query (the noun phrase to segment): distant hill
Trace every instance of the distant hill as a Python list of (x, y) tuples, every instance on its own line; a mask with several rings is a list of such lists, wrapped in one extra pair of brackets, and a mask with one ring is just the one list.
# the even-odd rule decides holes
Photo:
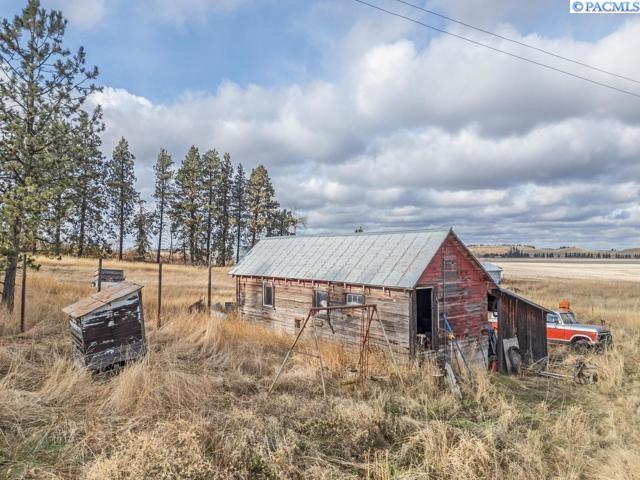
[(538, 248), (532, 245), (510, 244), (502, 244), (500, 245), (470, 245), (469, 248), (478, 258), (578, 258), (601, 259), (640, 259), (640, 248), (635, 248), (620, 250), (597, 250), (571, 246), (565, 246), (557, 248)]

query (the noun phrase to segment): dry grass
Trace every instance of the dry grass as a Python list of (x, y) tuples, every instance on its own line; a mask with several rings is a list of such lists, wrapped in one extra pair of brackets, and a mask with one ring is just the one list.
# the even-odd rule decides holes
[[(352, 355), (331, 344), (321, 346), (328, 365), (328, 398), (323, 400), (315, 360), (296, 356), (273, 395), (264, 395), (290, 339), (234, 318), (223, 320), (187, 315), (185, 307), (205, 294), (207, 270), (165, 265), (165, 326), (155, 330), (155, 265), (124, 264), (128, 278), (145, 283), (145, 308), (149, 325), (150, 355), (109, 378), (95, 377), (74, 366), (69, 356), (69, 339), (60, 308), (86, 294), (95, 262), (66, 259), (60, 262), (44, 261), (42, 270), (29, 276), (28, 332), (15, 335), (15, 318), (1, 317), (0, 358), (0, 478), (172, 479), (247, 478), (368, 478), (374, 480), (436, 478), (474, 479), (479, 478), (638, 478), (640, 394), (637, 283), (515, 279), (510, 285), (547, 305), (554, 306), (560, 298), (568, 297), (583, 317), (609, 319), (617, 339), (615, 348), (594, 360), (600, 365), (601, 382), (584, 387), (536, 378), (518, 379), (477, 373), (474, 385), (464, 385), (465, 401), (456, 402), (430, 367), (404, 371), (406, 386), (387, 379), (359, 388), (349, 382)], [(215, 302), (233, 299), (233, 286), (221, 269), (215, 274)]]

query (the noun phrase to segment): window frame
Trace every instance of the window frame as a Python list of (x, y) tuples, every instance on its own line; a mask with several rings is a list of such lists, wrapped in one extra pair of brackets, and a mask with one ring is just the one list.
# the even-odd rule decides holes
[[(330, 297), (329, 290), (315, 289), (313, 291), (313, 296), (312, 303), (314, 308), (324, 308), (329, 307)], [(317, 296), (318, 294), (322, 294), (326, 295), (326, 306), (324, 306), (318, 305), (317, 300)], [(321, 314), (325, 314), (328, 312), (326, 311), (324, 312), (320, 312)]]
[[(274, 309), (275, 307), (275, 288), (273, 282), (269, 281), (263, 281), (262, 288), (262, 304), (263, 308), (267, 308)], [(266, 288), (270, 288), (271, 290), (271, 304), (269, 304), (265, 303), (265, 292)]]
[[(365, 303), (365, 295), (361, 293), (345, 292), (345, 300), (344, 304), (347, 305), (364, 305)], [(357, 296), (361, 298), (361, 302), (349, 302), (349, 297), (350, 295), (355, 296)]]

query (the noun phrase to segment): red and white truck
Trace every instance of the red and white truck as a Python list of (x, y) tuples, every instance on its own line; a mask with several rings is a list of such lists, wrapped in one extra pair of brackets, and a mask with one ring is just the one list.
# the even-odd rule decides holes
[[(566, 300), (562, 300), (559, 305), (559, 309), (547, 314), (546, 319), (547, 343), (552, 344), (569, 345), (576, 350), (585, 350), (589, 348), (602, 348), (611, 344), (613, 340), (611, 330), (604, 325), (596, 325), (580, 323), (574, 313), (570, 308), (570, 303)], [(490, 321), (496, 331), (498, 327), (497, 316), (490, 315)]]

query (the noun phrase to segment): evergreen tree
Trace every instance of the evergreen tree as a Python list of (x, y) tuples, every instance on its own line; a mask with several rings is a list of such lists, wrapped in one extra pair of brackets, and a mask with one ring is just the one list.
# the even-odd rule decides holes
[(88, 254), (100, 255), (109, 250), (108, 241), (114, 234), (111, 224), (107, 221), (108, 209), (105, 180), (107, 170), (104, 155), (100, 152), (101, 142), (100, 133), (104, 128), (101, 109), (97, 108), (91, 116), (85, 112), (81, 112), (77, 133), (78, 139), (76, 143), (77, 147), (71, 197), (72, 201), (70, 244), (78, 257)]
[(60, 125), (76, 116), (87, 95), (98, 89), (90, 82), (98, 76), (97, 68), (89, 69), (85, 66), (85, 53), (82, 47), (73, 55), (63, 44), (66, 22), (60, 12), (41, 9), (39, 0), (28, 0), (26, 7), (11, 21), (3, 19), (0, 29), (0, 111), (0, 177), (2, 181), (2, 196), (0, 200), (0, 249), (6, 257), (4, 294), (2, 301), (11, 312), (14, 306), (15, 281), (19, 253), (35, 247), (37, 233), (42, 225), (44, 214), (50, 206), (57, 193), (53, 175), (61, 169), (65, 160), (53, 154), (53, 146), (65, 141), (68, 131)]
[(200, 166), (201, 172), (201, 183), (202, 199), (205, 222), (204, 228), (205, 248), (206, 249), (207, 261), (210, 261), (213, 255), (213, 250), (215, 246), (214, 237), (216, 228), (217, 206), (216, 198), (218, 178), (220, 171), (220, 161), (218, 153), (215, 149), (207, 151), (202, 157)]
[(139, 194), (135, 189), (134, 156), (129, 150), (128, 142), (122, 137), (114, 149), (107, 171), (107, 185), (112, 202), (112, 218), (117, 228), (118, 240), (118, 259), (122, 260), (123, 247), (124, 237), (132, 231), (132, 216), (139, 199)]
[(187, 259), (187, 250), (192, 264), (202, 262), (202, 252), (200, 248), (199, 239), (204, 228), (203, 215), (203, 207), (201, 183), (201, 178), (204, 173), (200, 171), (201, 162), (199, 150), (193, 145), (189, 150), (176, 174), (176, 192), (172, 206), (172, 216), (176, 223), (176, 228), (182, 250), (185, 263)]
[(296, 234), (296, 230), (299, 225), (304, 225), (305, 221), (303, 218), (296, 215), (290, 210), (277, 208), (278, 209), (273, 210), (269, 219), (267, 230), (267, 236), (287, 236)]
[(174, 173), (172, 169), (173, 162), (171, 157), (163, 147), (159, 154), (154, 168), (155, 176), (155, 185), (154, 196), (157, 205), (156, 210), (156, 216), (158, 236), (158, 244), (156, 260), (158, 264), (161, 258), (162, 238), (165, 226), (165, 219), (167, 212), (167, 207), (170, 202), (173, 191), (173, 182)]
[(133, 219), (133, 226), (135, 231), (134, 258), (139, 261), (145, 261), (151, 248), (150, 234), (152, 234), (151, 230), (153, 225), (153, 217), (144, 207), (144, 200), (140, 200), (138, 211)]
[(243, 242), (244, 231), (246, 227), (247, 216), (246, 205), (246, 191), (247, 181), (243, 167), (240, 162), (236, 169), (232, 185), (231, 206), (233, 221), (235, 228), (236, 258), (235, 256), (236, 264), (239, 260), (241, 243)]
[(222, 266), (226, 265), (228, 260), (232, 257), (233, 253), (231, 230), (231, 211), (233, 180), (233, 168), (229, 153), (225, 153), (223, 159), (220, 164), (216, 185), (216, 224), (218, 233), (216, 245), (216, 249), (218, 256), (218, 264)]
[(260, 236), (264, 234), (272, 217), (273, 211), (276, 207), (274, 188), (273, 187), (267, 171), (264, 166), (260, 165), (252, 170), (247, 187), (248, 228), (251, 248), (255, 245)]

